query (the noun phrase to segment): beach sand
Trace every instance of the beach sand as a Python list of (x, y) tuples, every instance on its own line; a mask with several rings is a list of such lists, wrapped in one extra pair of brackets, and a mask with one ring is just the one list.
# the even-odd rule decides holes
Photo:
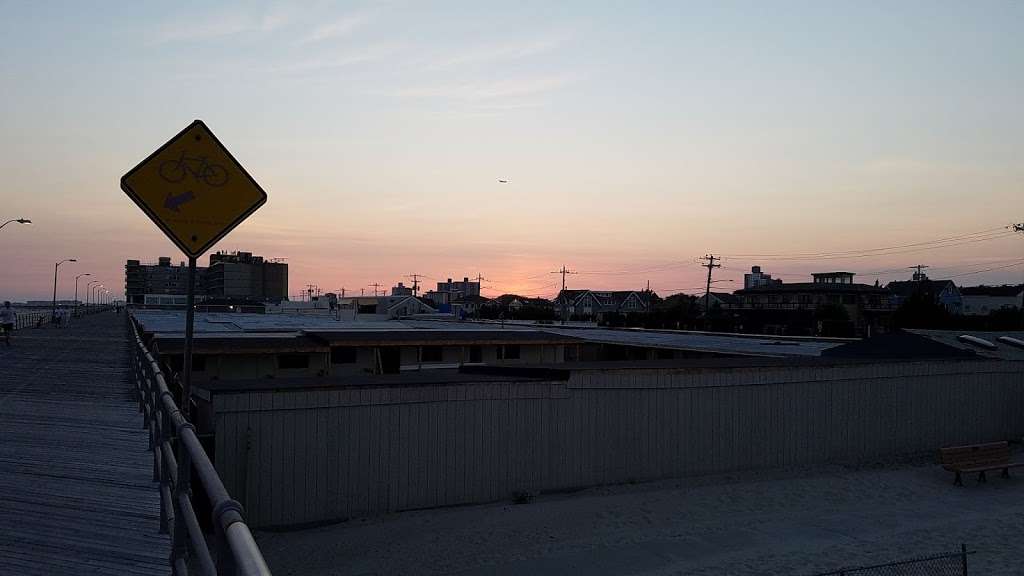
[(969, 477), (961, 489), (952, 485), (952, 475), (925, 458), (896, 465), (854, 468), (836, 467), (735, 474), (588, 489), (570, 494), (541, 495), (526, 504), (500, 503), (400, 513), (292, 532), (260, 532), (257, 537), (275, 575), (410, 574), (509, 575), (516, 574), (701, 575), (806, 574), (958, 551), (962, 542), (978, 552), (969, 557), (970, 574), (1005, 575), (1024, 573), (1024, 472), (1008, 480), (991, 473), (988, 483), (978, 484)]

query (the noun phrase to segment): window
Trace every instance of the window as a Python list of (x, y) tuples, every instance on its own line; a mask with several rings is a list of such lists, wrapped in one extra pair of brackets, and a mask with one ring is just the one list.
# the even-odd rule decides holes
[(520, 346), (517, 344), (507, 345), (499, 346), (498, 351), (498, 360), (511, 360), (520, 359)]
[(309, 356), (305, 354), (280, 354), (277, 356), (279, 369), (305, 369), (309, 367)]
[(852, 305), (852, 304), (856, 304), (856, 299), (854, 295), (843, 295), (842, 300), (844, 305), (845, 304)]
[(342, 347), (335, 347), (331, 348), (331, 360), (332, 364), (351, 364), (357, 362), (357, 347), (344, 346)]
[(482, 363), (482, 348), (479, 346), (471, 346), (469, 349), (469, 363)]
[(421, 346), (421, 362), (441, 362), (443, 359), (443, 346)]

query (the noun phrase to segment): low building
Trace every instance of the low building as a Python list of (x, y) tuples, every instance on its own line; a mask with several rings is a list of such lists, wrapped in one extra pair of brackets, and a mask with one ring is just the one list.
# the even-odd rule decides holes
[(1018, 308), (1022, 308), (1022, 298), (1024, 298), (1024, 289), (1021, 285), (983, 286), (959, 288), (963, 305), (962, 311), (964, 315), (986, 315), (999, 310)]

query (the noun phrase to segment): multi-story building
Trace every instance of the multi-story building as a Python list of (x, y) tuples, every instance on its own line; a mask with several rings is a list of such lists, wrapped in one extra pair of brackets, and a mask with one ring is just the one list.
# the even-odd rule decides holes
[[(802, 283), (783, 283), (747, 288), (734, 292), (740, 301), (734, 306), (741, 311), (746, 329), (761, 332), (809, 333), (832, 335), (871, 335), (888, 329), (894, 307), (885, 288), (875, 285), (855, 283), (852, 272), (830, 272), (812, 274), (813, 281)], [(830, 307), (834, 315), (825, 314), (825, 307)], [(845, 313), (846, 319), (834, 317), (843, 315), (839, 308)]]
[(773, 279), (771, 275), (762, 272), (760, 266), (752, 266), (750, 273), (744, 274), (744, 289), (766, 286), (773, 286), (781, 284), (783, 283), (780, 279)]
[(441, 293), (447, 293), (451, 294), (449, 301), (462, 299), (468, 296), (480, 296), (480, 282), (472, 282), (467, 276), (461, 282), (457, 281), (453, 281), (449, 277), (446, 282), (438, 282), (436, 292)]
[(262, 301), (275, 301), (286, 300), (288, 296), (288, 269), (287, 264), (278, 260), (266, 260), (249, 252), (218, 252), (210, 255), (210, 264), (206, 274), (206, 294), (211, 297), (241, 298)]
[[(196, 268), (196, 296), (210, 298), (232, 298), (265, 301), (286, 300), (288, 283), (287, 264), (277, 261), (266, 261), (261, 257), (245, 252), (227, 253), (219, 252), (210, 255), (210, 266)], [(127, 304), (177, 305), (178, 299), (163, 298), (167, 296), (185, 296), (188, 292), (188, 268), (183, 261), (174, 266), (170, 257), (159, 257), (157, 263), (143, 263), (138, 260), (127, 260), (125, 267), (125, 291)]]
[[(183, 261), (176, 265), (172, 265), (171, 257), (159, 257), (157, 263), (143, 263), (139, 260), (127, 260), (125, 267), (125, 295), (127, 304), (145, 304), (149, 295), (151, 301), (155, 296), (178, 295), (185, 295), (188, 291), (188, 268)], [(206, 268), (197, 267), (196, 276), (196, 293), (205, 294), (205, 287), (204, 283)]]
[(391, 296), (413, 296), (413, 288), (405, 286), (402, 282), (398, 282), (397, 286), (392, 287), (391, 292)]

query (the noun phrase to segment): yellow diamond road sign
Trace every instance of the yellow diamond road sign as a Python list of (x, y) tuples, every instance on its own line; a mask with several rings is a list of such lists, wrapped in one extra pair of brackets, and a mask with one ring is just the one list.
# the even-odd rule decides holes
[(202, 121), (196, 120), (121, 178), (121, 188), (164, 232), (188, 257), (197, 258), (267, 201), (267, 194), (233, 157)]

